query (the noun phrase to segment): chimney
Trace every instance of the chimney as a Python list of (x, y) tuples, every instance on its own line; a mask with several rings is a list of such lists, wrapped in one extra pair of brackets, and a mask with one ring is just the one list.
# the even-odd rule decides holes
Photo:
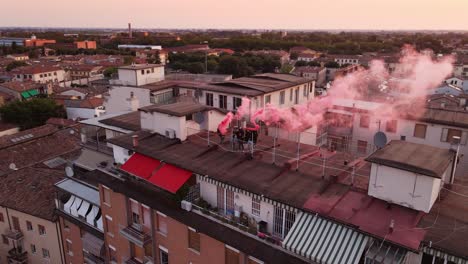
[(129, 101), (129, 106), (131, 111), (137, 111), (139, 107), (139, 100), (136, 96), (135, 97), (133, 92), (130, 93), (130, 98), (128, 99)]
[(393, 233), (394, 229), (394, 225), (395, 223), (394, 219), (391, 219), (389, 226), (389, 234)]
[(133, 135), (132, 138), (133, 143), (133, 147), (136, 149), (138, 146), (138, 135)]
[(128, 23), (128, 34), (129, 38), (132, 38), (132, 32), (131, 23)]

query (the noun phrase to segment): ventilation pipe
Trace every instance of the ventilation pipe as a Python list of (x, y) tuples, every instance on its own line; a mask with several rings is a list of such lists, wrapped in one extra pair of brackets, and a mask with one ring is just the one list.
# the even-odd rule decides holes
[(138, 135), (133, 135), (132, 137), (133, 147), (136, 148), (138, 147)]
[[(458, 158), (460, 149), (460, 140), (461, 138), (457, 136), (454, 136), (453, 138), (455, 141), (457, 146), (454, 160), (452, 168), (452, 171), (450, 181), (449, 183), (452, 184), (454, 183), (455, 174), (458, 162)], [(453, 150), (452, 148), (451, 150)]]

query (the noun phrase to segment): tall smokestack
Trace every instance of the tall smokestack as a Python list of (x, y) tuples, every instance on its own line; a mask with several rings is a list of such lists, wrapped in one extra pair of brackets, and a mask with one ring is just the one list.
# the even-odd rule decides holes
[(131, 23), (128, 23), (128, 32), (129, 38), (132, 38), (132, 32)]

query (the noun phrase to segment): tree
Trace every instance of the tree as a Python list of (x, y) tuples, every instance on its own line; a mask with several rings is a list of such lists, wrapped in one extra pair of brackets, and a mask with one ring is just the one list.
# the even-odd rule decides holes
[(315, 61), (310, 61), (309, 63), (308, 61), (308, 66), (316, 67), (320, 67), (321, 65), (319, 62)]
[(20, 67), (29, 65), (26, 62), (22, 61), (14, 61), (10, 63), (5, 67), (6, 71), (10, 71), (14, 69)]
[(198, 74), (204, 73), (205, 69), (205, 65), (203, 63), (199, 62), (195, 62), (191, 63), (188, 63), (185, 68), (186, 68), (187, 71), (191, 73)]
[(152, 53), (148, 59), (148, 63), (155, 64), (159, 64), (161, 63), (160, 54), (158, 50), (156, 50), (156, 51), (153, 55)]
[(307, 66), (307, 62), (305, 61), (299, 60), (301, 61), (296, 61), (295, 65), (296, 67)]
[(290, 59), (293, 60), (297, 60), (298, 58), (298, 53), (293, 52), (293, 53), (290, 54)]
[(124, 59), (124, 63), (125, 65), (129, 65), (133, 63), (135, 58), (132, 56), (125, 56)]
[(326, 63), (325, 62), (325, 67), (328, 68), (338, 68), (340, 67), (338, 63), (334, 61), (330, 61)]
[(225, 74), (232, 74), (235, 78), (240, 77), (252, 75), (254, 73), (252, 68), (247, 64), (245, 60), (239, 57), (235, 56), (225, 56), (220, 59), (218, 70), (218, 73)]
[(114, 76), (118, 73), (118, 69), (115, 67), (112, 67), (108, 68), (104, 70), (103, 74), (105, 77), (110, 78)]
[(13, 123), (19, 125), (23, 129), (27, 129), (43, 125), (49, 118), (53, 117), (57, 117), (62, 118), (66, 116), (63, 106), (57, 104), (54, 100), (46, 98), (36, 98), (26, 101), (16, 101), (9, 103), (5, 105), (0, 108), (0, 113), (3, 120), (9, 123)]
[(292, 69), (293, 71), (293, 66), (289, 64), (285, 64), (285, 66), (284, 64), (280, 70), (280, 73), (288, 74), (291, 73)]

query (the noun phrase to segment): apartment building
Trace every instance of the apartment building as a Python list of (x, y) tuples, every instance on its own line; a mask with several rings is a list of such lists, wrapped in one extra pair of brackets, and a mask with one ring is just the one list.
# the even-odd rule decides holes
[(0, 248), (1, 263), (64, 263), (64, 253), (62, 247), (61, 235), (53, 201), (55, 197), (54, 184), (62, 179), (64, 174), (63, 169), (67, 159), (72, 159), (80, 151), (78, 134), (69, 126), (63, 127), (48, 124), (46, 125), (4, 136), (0, 138), (0, 172), (2, 179), (0, 201), (0, 228), (2, 235), (2, 242)]
[(295, 67), (292, 73), (293, 74), (297, 76), (304, 77), (304, 78), (313, 80), (316, 82), (316, 86), (321, 87), (323, 86), (326, 80), (326, 68), (322, 67), (302, 66), (300, 67)]
[(43, 84), (32, 82), (26, 82), (12, 81), (10, 82), (0, 83), (0, 91), (8, 95), (16, 100), (25, 100), (33, 98), (38, 96), (42, 94), (45, 95), (49, 94), (50, 89), (51, 90), (47, 84)]
[(349, 64), (352, 65), (359, 65), (361, 56), (359, 55), (335, 55), (334, 57), (334, 61), (336, 62), (341, 66)]
[[(467, 260), (466, 245), (462, 242), (467, 230), (450, 233), (455, 227), (453, 221), (463, 221), (464, 210), (453, 211), (464, 203), (464, 188), (451, 183), (459, 183), (462, 178), (452, 177), (456, 156), (453, 150), (400, 140), (394, 140), (365, 159), (326, 147), (322, 148), (308, 144), (301, 144), (261, 132), (253, 151), (239, 151), (229, 139), (222, 144), (214, 132), (223, 115), (213, 113), (213, 109), (193, 102), (181, 102), (172, 104), (143, 107), (139, 112), (141, 130), (107, 139), (113, 151), (108, 153), (113, 160), (85, 173), (86, 177), (95, 181), (99, 187), (100, 207), (103, 221), (104, 247), (106, 262), (125, 263), (374, 263), (463, 263)], [(190, 134), (181, 132), (191, 127), (193, 122), (199, 125), (199, 133)], [(101, 160), (87, 160), (101, 164)]]
[(259, 108), (271, 104), (281, 107), (289, 107), (295, 104), (303, 103), (314, 97), (315, 89), (315, 81), (288, 74), (280, 74), (268, 73), (218, 82), (209, 82), (178, 80), (170, 80), (164, 81), (164, 72), (161, 65), (135, 65), (119, 68), (119, 80), (115, 82), (109, 92), (105, 105), (108, 112), (113, 113), (128, 111), (129, 99), (132, 95), (137, 100), (139, 107), (170, 102), (174, 102), (177, 97), (183, 97), (210, 106), (233, 112), (241, 103), (241, 98), (245, 96), (251, 99), (255, 107)]
[(92, 41), (87, 40), (83, 41), (75, 41), (74, 44), (76, 49), (96, 49), (97, 47), (96, 41)]
[(101, 66), (91, 65), (87, 65), (84, 64), (80, 65), (75, 65), (70, 67), (69, 71), (70, 79), (73, 80), (83, 79), (90, 78), (101, 75), (102, 77), (103, 67)]
[(68, 119), (76, 120), (79, 119), (86, 119), (98, 117), (105, 114), (105, 109), (103, 105), (103, 99), (94, 97), (93, 98), (77, 99), (69, 100), (65, 100), (64, 104)]
[(65, 80), (65, 72), (62, 68), (55, 66), (27, 66), (23, 67), (17, 68), (11, 71), (14, 75), (14, 80), (24, 82), (29, 81), (41, 83), (56, 83), (61, 82)]

